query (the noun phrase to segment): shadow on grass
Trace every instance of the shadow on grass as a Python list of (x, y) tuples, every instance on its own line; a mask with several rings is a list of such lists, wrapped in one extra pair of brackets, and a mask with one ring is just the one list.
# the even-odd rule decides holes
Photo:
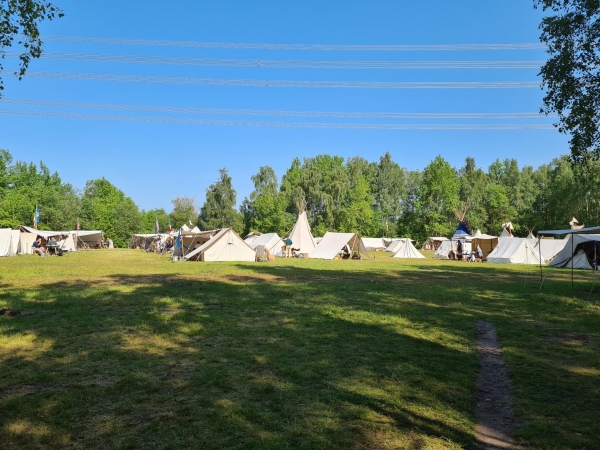
[[(591, 445), (599, 439), (588, 431), (574, 440), (580, 426), (588, 425), (584, 417), (598, 417), (598, 405), (587, 405), (561, 430), (552, 430), (552, 421), (562, 415), (546, 411), (556, 405), (569, 406), (598, 395), (598, 380), (585, 371), (571, 371), (569, 362), (582, 359), (579, 353), (560, 342), (546, 339), (549, 326), (555, 331), (580, 327), (576, 306), (564, 305), (559, 297), (521, 289), (506, 270), (490, 275), (487, 269), (467, 268), (462, 272), (453, 266), (439, 268), (445, 278), (436, 281), (424, 270), (376, 272), (333, 268), (326, 271), (297, 266), (285, 271), (269, 265), (240, 265), (241, 276), (182, 275), (112, 276), (88, 282), (56, 282), (30, 289), (5, 289), (0, 296), (12, 309), (33, 310), (37, 314), (2, 320), (0, 362), (2, 368), (0, 411), (2, 422), (0, 439), (8, 448), (63, 447), (100, 448), (247, 448), (268, 449), (473, 447), (473, 393), (478, 367), (474, 346), (474, 319), (492, 320), (505, 343), (509, 365), (522, 383), (516, 395), (531, 412), (520, 411), (524, 421), (536, 417), (533, 428), (525, 423), (523, 436), (533, 442), (572, 442), (574, 446)], [(560, 366), (549, 353), (561, 347), (567, 357)], [(566, 316), (556, 323), (550, 306), (561, 305)], [(504, 286), (493, 285), (498, 276), (509, 279)], [(528, 386), (541, 380), (546, 383), (541, 389)], [(437, 266), (414, 266), (418, 269), (438, 270)], [(566, 384), (565, 394), (552, 390)], [(597, 324), (597, 313), (587, 325)]]

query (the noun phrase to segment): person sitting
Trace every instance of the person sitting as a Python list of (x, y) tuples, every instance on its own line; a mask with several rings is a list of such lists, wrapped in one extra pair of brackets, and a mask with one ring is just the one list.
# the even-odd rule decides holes
[(51, 237), (47, 244), (47, 252), (55, 255), (62, 256), (63, 252), (58, 241), (56, 241), (55, 237)]
[(32, 248), (33, 252), (38, 254), (43, 257), (46, 255), (45, 249), (42, 245), (42, 238), (38, 237), (36, 241), (35, 240), (32, 246)]
[(198, 240), (194, 247), (194, 249), (196, 249), (202, 246), (201, 242), (202, 241)]

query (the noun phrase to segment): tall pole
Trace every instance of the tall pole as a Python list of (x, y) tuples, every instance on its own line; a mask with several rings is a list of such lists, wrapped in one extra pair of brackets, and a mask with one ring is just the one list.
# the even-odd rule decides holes
[(542, 265), (541, 246), (541, 236), (538, 236), (538, 244), (539, 252), (540, 270), (540, 277), (541, 283), (540, 288), (542, 287), (543, 283), (543, 276)]
[(572, 271), (572, 289), (574, 286), (574, 257), (575, 255), (573, 253), (574, 249), (574, 245), (573, 242), (575, 234), (571, 234), (571, 239), (572, 255), (571, 259)]

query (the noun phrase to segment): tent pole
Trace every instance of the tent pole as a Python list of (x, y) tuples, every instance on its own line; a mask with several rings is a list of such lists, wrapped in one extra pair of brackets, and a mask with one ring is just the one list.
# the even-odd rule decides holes
[(540, 290), (543, 285), (543, 273), (542, 266), (541, 247), (541, 236), (539, 236), (538, 239), (539, 256), (540, 266), (540, 279), (541, 281)]
[(574, 258), (573, 249), (574, 245), (573, 243), (575, 234), (572, 234), (571, 237), (572, 255), (571, 261), (572, 269), (572, 288), (574, 288)]

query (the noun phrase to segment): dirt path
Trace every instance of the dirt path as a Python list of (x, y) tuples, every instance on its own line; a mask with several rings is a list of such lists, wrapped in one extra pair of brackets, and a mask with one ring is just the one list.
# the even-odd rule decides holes
[(481, 367), (477, 382), (477, 386), (475, 417), (477, 422), (475, 430), (478, 446), (485, 450), (512, 449), (518, 449), (512, 437), (514, 426), (514, 419), (512, 409), (514, 400), (510, 392), (511, 383), (509, 378), (502, 351), (499, 347), (496, 330), (491, 323), (477, 320), (476, 325), (479, 334), (477, 342), (478, 346), (478, 356)]

